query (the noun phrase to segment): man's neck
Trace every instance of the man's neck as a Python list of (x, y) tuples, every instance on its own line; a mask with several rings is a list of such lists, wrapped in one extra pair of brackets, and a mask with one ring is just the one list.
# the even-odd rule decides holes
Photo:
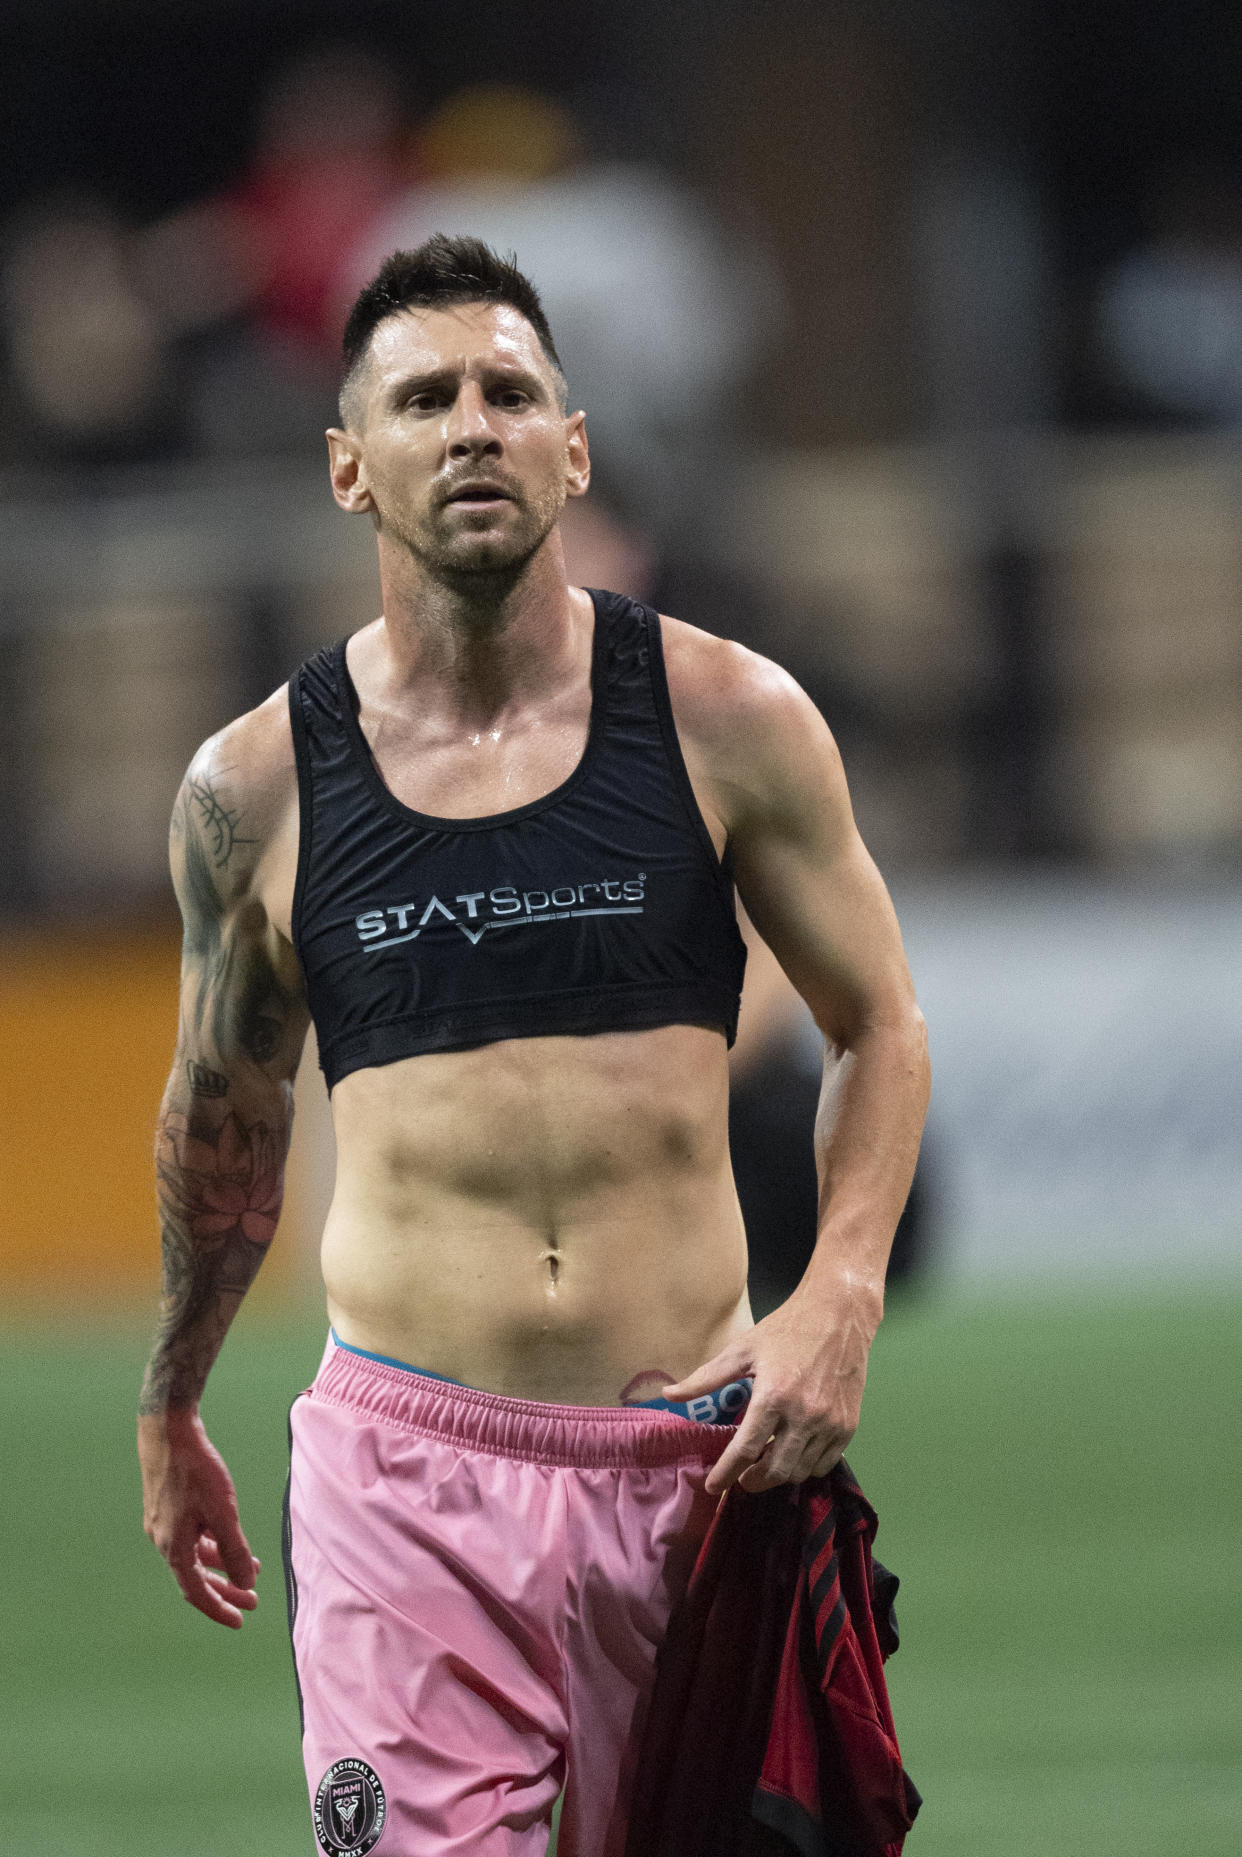
[(507, 708), (550, 690), (572, 673), (581, 644), (581, 613), (568, 585), (559, 533), (555, 530), (515, 576), (470, 575), (449, 583), (425, 573), (406, 550), (380, 548), (387, 672), (395, 691), (418, 686), (420, 707), (441, 707), (467, 725), (486, 725)]

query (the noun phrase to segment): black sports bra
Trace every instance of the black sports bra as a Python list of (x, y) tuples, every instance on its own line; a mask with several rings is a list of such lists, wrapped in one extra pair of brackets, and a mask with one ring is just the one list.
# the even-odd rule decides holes
[(300, 792), (300, 846), (292, 927), (329, 1089), (350, 1072), (416, 1055), (538, 1035), (587, 1034), (688, 1022), (718, 1027), (734, 1042), (746, 950), (736, 924), (732, 881), (699, 813), (675, 732), (664, 670), (659, 616), (622, 595), (591, 591), (595, 609), (591, 715), (586, 748), (574, 772), (552, 792), (520, 808), (480, 819), (437, 818), (409, 809), (385, 787), (362, 731), (343, 641), (314, 655), (290, 679), (290, 706)]

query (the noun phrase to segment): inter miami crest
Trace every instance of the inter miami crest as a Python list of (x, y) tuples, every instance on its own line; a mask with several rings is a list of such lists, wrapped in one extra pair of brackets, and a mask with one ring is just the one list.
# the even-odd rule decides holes
[(358, 1758), (346, 1757), (330, 1766), (319, 1785), (313, 1811), (315, 1831), (322, 1851), (330, 1857), (369, 1853), (378, 1841), (384, 1828), (386, 1812), (385, 1795), (378, 1775), (368, 1764)]

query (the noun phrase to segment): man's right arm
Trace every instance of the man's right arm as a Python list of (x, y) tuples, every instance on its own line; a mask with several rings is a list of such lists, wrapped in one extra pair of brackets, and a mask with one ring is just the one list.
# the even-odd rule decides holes
[(292, 1116), (292, 1086), (308, 1023), (300, 972), (290, 945), (271, 923), (259, 895), (258, 875), (281, 813), (282, 796), (245, 769), (245, 725), (236, 726), (197, 755), (177, 798), (170, 837), (171, 866), (184, 924), (180, 1022), (176, 1054), (158, 1119), (156, 1163), (162, 1254), (162, 1290), (159, 1325), (139, 1402), (139, 1453), (143, 1471), (145, 1530), (167, 1560), (187, 1599), (214, 1620), (236, 1627), (253, 1603), (255, 1564), (240, 1526), (231, 1478), (202, 1427), (197, 1410), (209, 1370), (277, 1227)]

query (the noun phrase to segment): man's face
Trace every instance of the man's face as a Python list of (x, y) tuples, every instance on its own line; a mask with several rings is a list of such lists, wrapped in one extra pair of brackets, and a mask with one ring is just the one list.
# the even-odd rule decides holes
[(582, 494), (586, 451), (581, 413), (567, 419), (559, 408), (555, 375), (530, 324), (519, 312), (504, 304), (476, 303), (447, 308), (405, 311), (388, 316), (374, 331), (365, 367), (352, 395), (348, 432), (330, 440), (337, 498), (342, 457), (362, 498), (351, 506), (371, 508), (380, 531), (400, 541), (434, 577), (458, 582), (463, 576), (512, 572), (530, 558), (554, 527), (568, 494)]

